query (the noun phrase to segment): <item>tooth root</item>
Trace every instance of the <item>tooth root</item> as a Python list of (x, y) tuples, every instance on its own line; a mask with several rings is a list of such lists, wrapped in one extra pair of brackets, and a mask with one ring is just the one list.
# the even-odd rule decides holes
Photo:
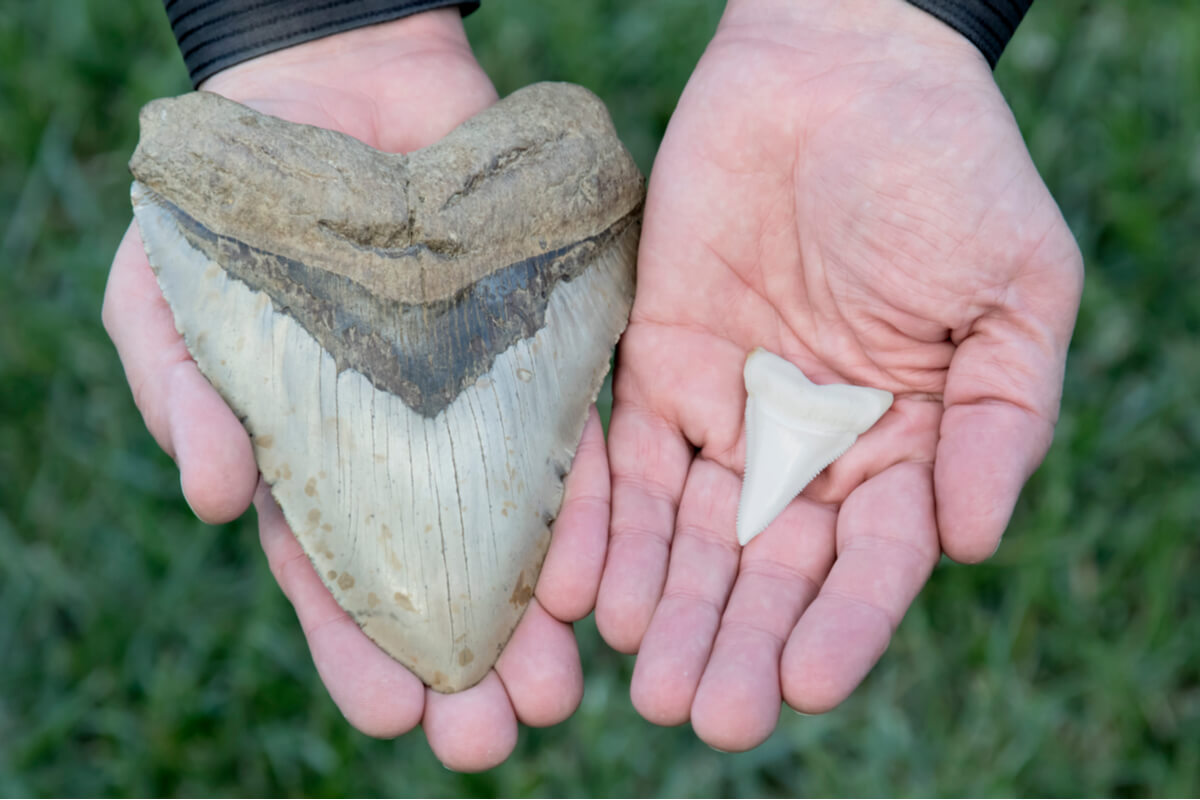
[(746, 409), (746, 466), (737, 519), (738, 540), (743, 547), (766, 528), (818, 473), (851, 448), (859, 435), (872, 427), (891, 405), (893, 396), (884, 390), (840, 384), (822, 386), (811, 383), (797, 366), (759, 347), (747, 357), (744, 374), (748, 394)]

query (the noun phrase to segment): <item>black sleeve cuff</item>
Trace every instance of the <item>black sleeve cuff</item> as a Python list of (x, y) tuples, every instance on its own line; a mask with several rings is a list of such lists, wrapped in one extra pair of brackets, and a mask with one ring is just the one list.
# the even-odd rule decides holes
[(993, 69), (1020, 22), (1034, 0), (908, 0), (911, 4), (920, 8), (946, 23), (963, 35), (981, 51)]
[(464, 16), (479, 7), (479, 0), (164, 0), (165, 8), (193, 85), (197, 86), (206, 78), (230, 66), (263, 54), (351, 29), (392, 20), (437, 8), (460, 6)]

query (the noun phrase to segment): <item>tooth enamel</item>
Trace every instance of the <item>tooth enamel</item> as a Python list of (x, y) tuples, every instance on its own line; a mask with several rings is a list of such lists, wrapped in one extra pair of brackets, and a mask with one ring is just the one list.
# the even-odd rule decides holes
[(749, 353), (743, 370), (747, 396), (746, 413), (746, 466), (737, 519), (737, 533), (740, 544), (745, 545), (768, 526), (814, 477), (851, 447), (859, 435), (873, 426), (892, 404), (892, 393), (877, 389), (844, 384), (818, 385), (811, 382), (796, 365), (760, 347)]

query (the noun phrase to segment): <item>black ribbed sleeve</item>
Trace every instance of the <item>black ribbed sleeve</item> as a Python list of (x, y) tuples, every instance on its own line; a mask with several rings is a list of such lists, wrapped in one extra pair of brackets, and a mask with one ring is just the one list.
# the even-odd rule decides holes
[(980, 49), (992, 69), (1034, 0), (907, 0), (912, 4), (926, 11), (952, 27), (963, 35)]
[(436, 8), (459, 6), (465, 16), (479, 6), (478, 0), (165, 0), (164, 5), (182, 55), (194, 86), (222, 69), (263, 54), (339, 32), (395, 19)]

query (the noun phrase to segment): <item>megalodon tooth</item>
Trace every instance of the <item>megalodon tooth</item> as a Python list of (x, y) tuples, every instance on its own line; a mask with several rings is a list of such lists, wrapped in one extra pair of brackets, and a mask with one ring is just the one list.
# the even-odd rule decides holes
[(427, 148), (406, 155), (383, 153), (341, 133), (281, 121), (204, 91), (152, 102), (142, 110), (140, 142), (131, 161), (135, 217), (159, 284), (195, 362), (250, 432), (259, 468), (304, 549), (334, 597), (374, 642), (439, 692), (461, 691), (482, 679), (499, 655), (532, 596), (577, 443), (631, 308), (644, 183), (600, 100), (580, 86), (539, 83), (510, 95)]
[(739, 543), (744, 546), (761, 533), (822, 470), (850, 449), (860, 435), (872, 427), (893, 404), (892, 393), (879, 389), (842, 384), (819, 385), (812, 383), (796, 365), (762, 348), (756, 348), (747, 357), (743, 372), (747, 396), (745, 415), (746, 439), (746, 465), (736, 524)]

